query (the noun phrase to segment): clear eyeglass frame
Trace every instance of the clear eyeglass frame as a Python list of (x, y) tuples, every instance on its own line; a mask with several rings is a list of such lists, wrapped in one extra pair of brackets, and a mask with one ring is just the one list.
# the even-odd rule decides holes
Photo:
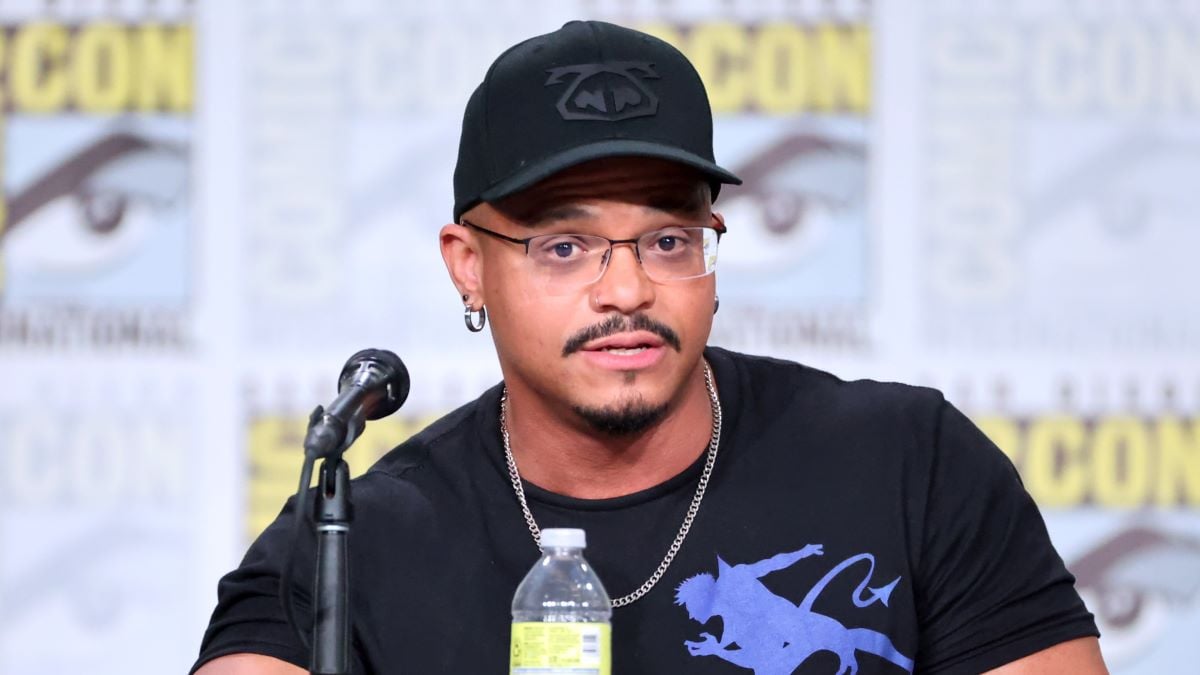
[(534, 273), (550, 287), (565, 290), (589, 285), (602, 278), (612, 257), (614, 247), (623, 245), (632, 247), (635, 256), (648, 278), (658, 283), (675, 282), (707, 276), (715, 271), (718, 244), (726, 229), (719, 221), (715, 226), (677, 226), (657, 229), (629, 239), (613, 239), (599, 235), (568, 233), (551, 233), (522, 238), (508, 236), (462, 219), (461, 224), (474, 230), (505, 242), (523, 246)]

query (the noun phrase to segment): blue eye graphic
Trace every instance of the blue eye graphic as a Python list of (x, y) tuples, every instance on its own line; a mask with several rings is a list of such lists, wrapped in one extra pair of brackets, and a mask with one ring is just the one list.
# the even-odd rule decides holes
[(8, 219), (1, 241), (10, 270), (17, 272), (64, 274), (86, 273), (119, 263), (137, 250), (156, 227), (160, 210), (174, 206), (186, 193), (188, 169), (186, 148), (145, 138), (138, 134), (121, 131), (104, 135), (40, 173), (9, 196)]

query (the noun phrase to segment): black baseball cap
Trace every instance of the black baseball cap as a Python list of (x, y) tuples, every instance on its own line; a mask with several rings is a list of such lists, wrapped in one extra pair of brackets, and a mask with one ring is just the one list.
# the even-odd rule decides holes
[(505, 51), (496, 59), (466, 105), (454, 180), (454, 222), (475, 205), (511, 196), (562, 170), (595, 159), (619, 156), (653, 157), (674, 161), (698, 170), (708, 178), (715, 200), (721, 184), (740, 184), (742, 180), (715, 163), (712, 147), (712, 114), (706, 91), (695, 68), (677, 48), (648, 34), (600, 21), (571, 21), (555, 32), (528, 39)]

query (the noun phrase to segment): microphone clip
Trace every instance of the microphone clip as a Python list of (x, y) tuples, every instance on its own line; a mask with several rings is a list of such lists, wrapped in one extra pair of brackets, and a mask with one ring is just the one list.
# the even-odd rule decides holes
[(348, 423), (326, 412), (323, 406), (318, 405), (310, 415), (307, 432), (303, 444), (305, 454), (314, 459), (329, 458), (338, 458), (358, 437), (364, 429), (365, 423), (361, 416), (354, 416)]

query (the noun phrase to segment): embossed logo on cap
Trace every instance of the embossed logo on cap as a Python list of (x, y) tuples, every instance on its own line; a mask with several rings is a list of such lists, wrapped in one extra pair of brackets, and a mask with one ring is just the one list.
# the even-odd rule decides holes
[(557, 101), (557, 109), (564, 120), (618, 121), (633, 118), (656, 115), (658, 107), (658, 96), (645, 85), (645, 80), (660, 79), (651, 62), (615, 62), (611, 63), (583, 64), (548, 69), (549, 77), (545, 83), (547, 87), (567, 83), (566, 88)]

